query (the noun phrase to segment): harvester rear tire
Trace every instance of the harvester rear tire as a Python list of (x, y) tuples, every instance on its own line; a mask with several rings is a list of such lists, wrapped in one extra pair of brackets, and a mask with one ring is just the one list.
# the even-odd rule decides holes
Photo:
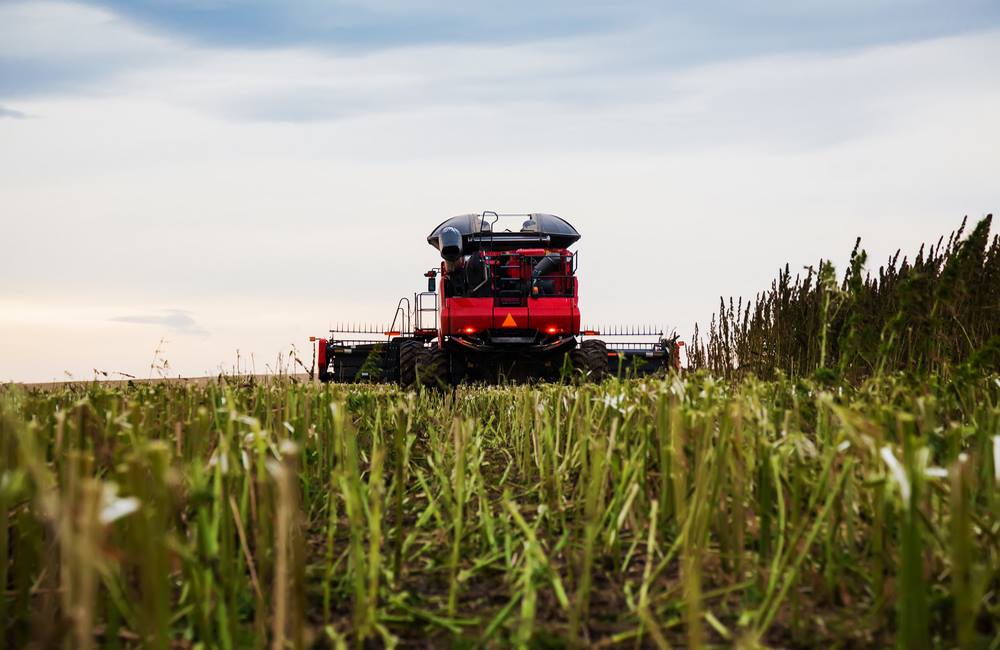
[(424, 351), (422, 356), (418, 360), (417, 372), (421, 385), (431, 390), (443, 390), (450, 385), (448, 354), (438, 347), (433, 345)]
[(419, 340), (408, 339), (399, 342), (399, 383), (402, 388), (410, 388), (415, 387), (417, 380), (417, 376), (416, 372), (418, 359), (424, 351), (423, 342)]
[(569, 353), (570, 359), (573, 369), (585, 375), (588, 380), (599, 383), (609, 375), (609, 364), (606, 343), (600, 340), (589, 339), (583, 342)]

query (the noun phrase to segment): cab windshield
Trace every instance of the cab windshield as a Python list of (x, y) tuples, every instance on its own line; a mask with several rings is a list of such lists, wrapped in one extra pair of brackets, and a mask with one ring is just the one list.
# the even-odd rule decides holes
[(501, 304), (510, 306), (523, 303), (528, 297), (572, 297), (574, 293), (573, 270), (573, 257), (572, 253), (547, 251), (540, 254), (522, 254), (518, 252), (479, 252), (462, 257), (445, 279), (445, 297), (493, 297)]
[(537, 233), (539, 227), (537, 222), (529, 215), (496, 215), (488, 213), (481, 218), (481, 227), (483, 232), (487, 232), (491, 231), (497, 233), (505, 232), (508, 233)]

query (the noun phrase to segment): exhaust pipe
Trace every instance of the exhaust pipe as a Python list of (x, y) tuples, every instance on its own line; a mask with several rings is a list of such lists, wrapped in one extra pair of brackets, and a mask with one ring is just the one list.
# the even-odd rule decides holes
[(462, 236), (456, 228), (452, 227), (445, 227), (439, 235), (439, 247), (442, 257), (445, 261), (452, 262), (456, 261), (462, 254)]
[(455, 227), (445, 227), (438, 236), (439, 242), (439, 249), (447, 271), (452, 273), (455, 268), (455, 263), (462, 257), (462, 235)]

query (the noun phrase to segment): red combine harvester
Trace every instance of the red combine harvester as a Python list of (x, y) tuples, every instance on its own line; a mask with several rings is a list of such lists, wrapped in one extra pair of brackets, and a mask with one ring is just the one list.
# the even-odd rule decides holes
[[(455, 385), (464, 381), (496, 382), (505, 380), (556, 379), (570, 372), (599, 381), (611, 373), (627, 372), (640, 375), (679, 367), (679, 341), (651, 328), (613, 328), (602, 335), (617, 342), (605, 342), (597, 330), (582, 328), (578, 303), (577, 254), (568, 249), (581, 237), (574, 227), (555, 215), (537, 213), (513, 215), (486, 212), (452, 217), (433, 230), (426, 240), (441, 253), (440, 267), (427, 271), (428, 290), (414, 294), (414, 301), (400, 299), (390, 328), (346, 327), (332, 329), (330, 338), (315, 338), (319, 380), (343, 382), (366, 381), (396, 382), (405, 387)], [(647, 340), (620, 340), (623, 336)]]

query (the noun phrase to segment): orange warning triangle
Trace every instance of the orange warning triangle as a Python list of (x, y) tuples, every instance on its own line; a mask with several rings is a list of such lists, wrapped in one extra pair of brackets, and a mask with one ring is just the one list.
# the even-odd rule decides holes
[(501, 326), (501, 327), (506, 328), (514, 328), (518, 327), (518, 326), (511, 313), (508, 313), (506, 317)]

